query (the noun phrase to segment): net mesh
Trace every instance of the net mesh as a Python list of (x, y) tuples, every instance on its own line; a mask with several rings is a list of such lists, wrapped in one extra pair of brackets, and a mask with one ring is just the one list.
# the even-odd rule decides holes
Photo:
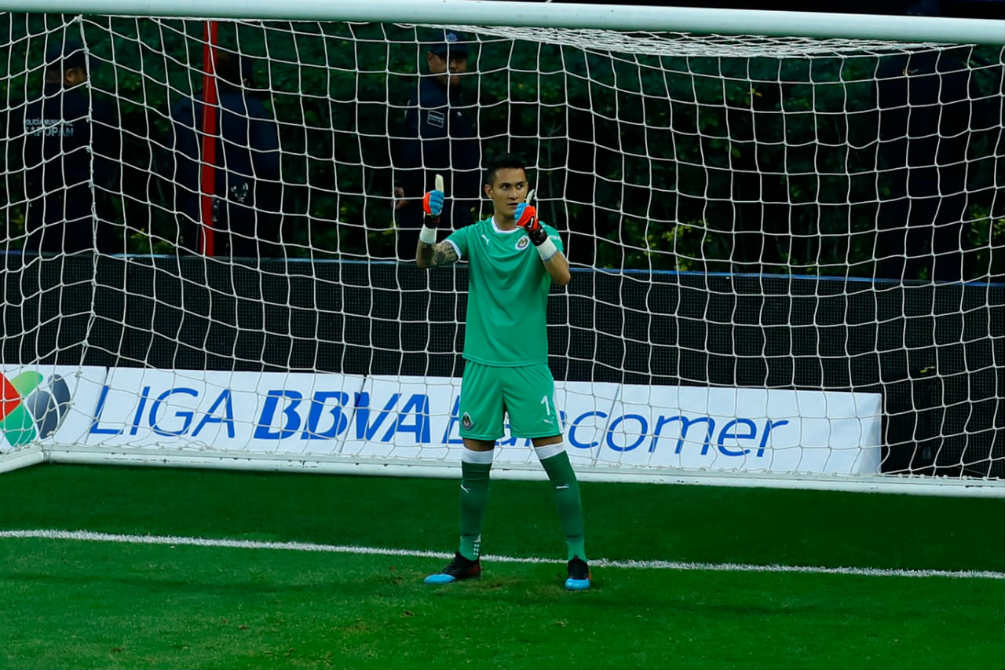
[[(73, 444), (120, 453), (168, 448), (210, 456), (230, 450), (226, 391), (240, 379), (251, 419), (233, 408), (234, 441), (252, 443), (268, 409), (273, 443), (255, 451), (260, 457), (453, 463), (466, 267), (424, 275), (404, 262), (414, 257), (417, 199), (438, 171), (447, 175), (453, 228), (490, 212), (479, 190), (483, 162), (511, 150), (527, 158), (542, 218), (561, 232), (575, 280), (550, 303), (551, 367), (568, 402), (566, 428), (581, 464), (604, 469), (859, 474), (876, 472), (1001, 477), (1005, 454), (1001, 435), (1002, 257), (1005, 234), (1002, 174), (1003, 51), (998, 47), (592, 30), (307, 22), (219, 21), (212, 41), (205, 20), (2, 14), (0, 24), (8, 46), (0, 71), (6, 113), (3, 182), (6, 222), (4, 375), (41, 364), (58, 378), (73, 369), (110, 403)], [(429, 66), (447, 31), (458, 34), (468, 67), (440, 93), (449, 104), (430, 111), (418, 98), (443, 83)], [(145, 389), (197, 389), (164, 397), (174, 429), (159, 428)], [(319, 402), (296, 374), (335, 374)], [(118, 368), (168, 376), (149, 385)], [(179, 370), (213, 372), (200, 387)], [(804, 421), (788, 438), (781, 415)], [(206, 78), (206, 50), (215, 52), (214, 76)], [(415, 140), (423, 123), (440, 135)], [(200, 255), (209, 235), (215, 255)]]

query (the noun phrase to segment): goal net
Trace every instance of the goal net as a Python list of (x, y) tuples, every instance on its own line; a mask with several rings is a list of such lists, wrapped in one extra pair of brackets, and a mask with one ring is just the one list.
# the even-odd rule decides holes
[[(418, 200), (437, 172), (446, 176), (451, 228), (491, 213), (480, 189), (484, 161), (510, 151), (526, 158), (541, 217), (560, 231), (574, 276), (567, 290), (553, 289), (549, 304), (550, 364), (556, 380), (555, 402), (572, 459), (585, 478), (804, 486), (998, 489), (1005, 472), (1001, 368), (1003, 357), (1003, 49), (999, 46), (545, 28), (53, 15), (2, 13), (6, 58), (2, 59), (4, 247), (0, 471), (41, 459), (452, 476), (460, 459), (458, 406), (467, 275), (465, 264), (423, 273), (414, 263)], [(539, 477), (540, 467), (524, 439), (501, 439), (494, 471), (507, 477)], [(466, 66), (448, 76), (435, 68), (461, 55)]]

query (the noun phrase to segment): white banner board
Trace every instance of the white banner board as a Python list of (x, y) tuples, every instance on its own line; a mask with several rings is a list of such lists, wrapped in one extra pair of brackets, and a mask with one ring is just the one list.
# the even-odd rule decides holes
[[(457, 464), (461, 447), (457, 412), (461, 380), (451, 378), (133, 369), (74, 368), (49, 371), (74, 380), (71, 409), (54, 434), (44, 438), (65, 448), (156, 450), (212, 455), (295, 460), (386, 459)], [(669, 387), (580, 382), (557, 382), (555, 406), (560, 410), (569, 453), (576, 463), (601, 467), (699, 469), (708, 471), (867, 474), (879, 473), (882, 412), (881, 394), (742, 388)], [(494, 462), (504, 466), (537, 463), (527, 440), (507, 438), (500, 440)]]

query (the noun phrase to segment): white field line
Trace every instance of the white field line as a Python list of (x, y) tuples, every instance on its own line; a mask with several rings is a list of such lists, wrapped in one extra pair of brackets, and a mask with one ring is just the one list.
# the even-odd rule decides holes
[[(278, 542), (188, 537), (114, 534), (85, 531), (43, 530), (2, 530), (0, 539), (15, 539), (24, 538), (140, 544), (274, 550), (448, 559), (454, 554), (432, 551), (293, 542)], [(626, 560), (590, 559), (590, 567), (600, 567), (630, 569), (658, 569), (688, 571), (787, 573), (826, 574), (865, 576), (926, 578), (931, 577), (958, 579), (986, 579), (1005, 580), (1005, 572), (985, 571), (922, 570), (808, 566), (735, 564), (731, 563), (701, 563), (655, 560)], [(542, 564), (556, 564), (565, 562), (547, 558), (482, 555), (487, 562)]]

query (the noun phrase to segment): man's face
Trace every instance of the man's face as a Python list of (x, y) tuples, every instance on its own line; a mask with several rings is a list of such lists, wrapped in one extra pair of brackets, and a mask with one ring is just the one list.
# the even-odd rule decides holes
[(445, 87), (458, 87), (461, 81), (461, 77), (467, 70), (467, 56), (463, 53), (449, 53), (441, 55), (428, 51), (427, 56), (427, 63), (430, 74), (437, 75), (437, 80)]
[(528, 185), (525, 171), (521, 168), (501, 168), (495, 171), (493, 182), (484, 186), (484, 190), (487, 197), (492, 200), (495, 213), (505, 218), (512, 218), (517, 205), (525, 201), (528, 191)]
[(74, 66), (61, 71), (58, 67), (46, 69), (45, 80), (46, 84), (60, 85), (64, 88), (71, 88), (87, 79), (87, 74), (85, 68)]
[(71, 67), (64, 71), (63, 83), (65, 87), (70, 88), (86, 80), (87, 78), (86, 72), (83, 68), (77, 67)]

